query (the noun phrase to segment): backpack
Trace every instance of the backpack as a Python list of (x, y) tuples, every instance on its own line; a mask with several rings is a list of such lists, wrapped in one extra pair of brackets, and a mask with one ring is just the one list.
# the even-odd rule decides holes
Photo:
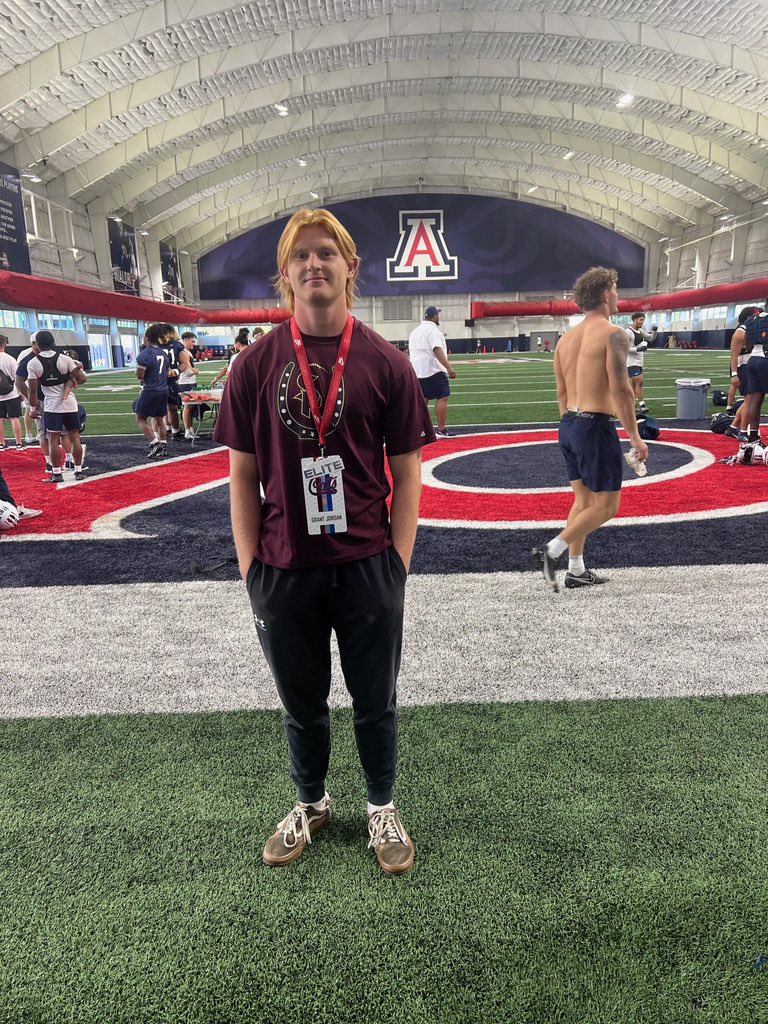
[(724, 434), (725, 430), (732, 424), (733, 417), (723, 413), (712, 415), (710, 426), (711, 431), (720, 434)]
[(0, 397), (8, 395), (13, 391), (15, 383), (13, 379), (4, 370), (0, 369)]
[(638, 420), (638, 433), (643, 440), (656, 440), (660, 435), (660, 428), (658, 422), (650, 416)]
[(757, 344), (768, 347), (768, 314), (762, 313), (753, 317), (746, 322), (744, 326), (745, 332), (745, 343), (744, 347), (747, 352), (751, 352)]

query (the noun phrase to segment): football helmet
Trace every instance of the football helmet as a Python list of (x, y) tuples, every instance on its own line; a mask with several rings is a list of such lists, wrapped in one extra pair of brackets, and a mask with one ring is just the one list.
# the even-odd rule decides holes
[(755, 443), (742, 443), (735, 457), (737, 463), (745, 465), (752, 465), (754, 450), (756, 446)]
[(8, 531), (16, 527), (19, 521), (19, 515), (16, 506), (10, 502), (4, 501), (0, 501), (0, 530), (4, 531)]

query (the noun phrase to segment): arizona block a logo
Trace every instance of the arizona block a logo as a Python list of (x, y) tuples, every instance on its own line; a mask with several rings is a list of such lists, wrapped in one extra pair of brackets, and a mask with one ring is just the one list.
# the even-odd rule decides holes
[(395, 256), (386, 260), (388, 281), (433, 281), (458, 279), (458, 258), (450, 255), (444, 236), (443, 210), (425, 211), (399, 211), (399, 227), (400, 233)]

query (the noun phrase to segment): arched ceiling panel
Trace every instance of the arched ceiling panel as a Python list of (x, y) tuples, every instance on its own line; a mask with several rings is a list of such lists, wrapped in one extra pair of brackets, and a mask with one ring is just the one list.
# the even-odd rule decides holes
[[(745, 215), (768, 196), (768, 45), (764, 4), (745, 0), (529, 0), (259, 0), (236, 4), (206, 0), (0, 0), (0, 158), (37, 172), (52, 198), (73, 197), (97, 214), (122, 211), (168, 235), (194, 232), (196, 247), (236, 231), (307, 201), (307, 191), (320, 183), (325, 201), (365, 192), (368, 182), (409, 192), (423, 176), (426, 184), (504, 194), (537, 176), (537, 201), (574, 210), (644, 238), (692, 223), (704, 226), (724, 211)], [(194, 216), (211, 227), (202, 232), (190, 222)], [(298, 155), (308, 159), (307, 171), (297, 165)], [(622, 93), (633, 94), (621, 110)]]

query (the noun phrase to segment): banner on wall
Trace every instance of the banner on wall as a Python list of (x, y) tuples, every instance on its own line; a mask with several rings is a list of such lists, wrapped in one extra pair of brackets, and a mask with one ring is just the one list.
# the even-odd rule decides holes
[(166, 242), (159, 242), (163, 297), (164, 301), (175, 302), (184, 302), (184, 290), (182, 286), (179, 257), (177, 249), (173, 246)]
[(140, 295), (137, 245), (134, 226), (108, 218), (108, 226), (113, 285), (114, 291), (136, 296)]
[(0, 270), (31, 275), (31, 267), (24, 212), (21, 180), (18, 169), (0, 161)]
[[(620, 288), (642, 289), (645, 284), (645, 250), (641, 245), (610, 229), (571, 214), (517, 200), (452, 194), (420, 194), (367, 198), (328, 206), (354, 237), (362, 262), (358, 287), (361, 295), (392, 296), (405, 295), (546, 293), (570, 291), (576, 278), (592, 265), (603, 265), (618, 269)], [(273, 282), (277, 245), (288, 218), (283, 218), (234, 238), (199, 259), (200, 299), (218, 301), (275, 300)]]

